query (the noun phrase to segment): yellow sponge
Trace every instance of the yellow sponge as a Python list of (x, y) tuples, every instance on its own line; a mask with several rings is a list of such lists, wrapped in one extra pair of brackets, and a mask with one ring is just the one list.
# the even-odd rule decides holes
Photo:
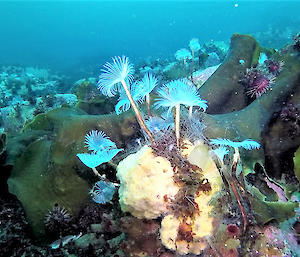
[(173, 250), (182, 255), (189, 254), (187, 253), (199, 254), (208, 246), (207, 239), (211, 237), (213, 233), (213, 225), (214, 219), (211, 214), (213, 207), (210, 203), (214, 195), (218, 193), (222, 185), (222, 180), (214, 163), (209, 154), (209, 149), (203, 142), (199, 142), (199, 144), (195, 147), (186, 143), (187, 147), (181, 153), (186, 156), (190, 163), (196, 165), (202, 169), (203, 179), (207, 179), (210, 185), (211, 189), (210, 191), (199, 191), (194, 199), (197, 209), (190, 216), (184, 215), (186, 214), (178, 215), (170, 214), (164, 217), (161, 223), (160, 236), (162, 244), (169, 249)]
[(175, 183), (173, 179), (174, 172), (169, 161), (163, 157), (158, 157), (154, 155), (152, 149), (147, 146), (143, 146), (136, 154), (132, 154), (119, 163), (117, 170), (117, 176), (121, 183), (119, 191), (120, 202), (121, 208), (123, 212), (129, 212), (135, 217), (140, 218), (153, 219), (167, 213), (169, 204), (170, 204), (167, 199), (174, 197), (178, 192), (179, 188)]

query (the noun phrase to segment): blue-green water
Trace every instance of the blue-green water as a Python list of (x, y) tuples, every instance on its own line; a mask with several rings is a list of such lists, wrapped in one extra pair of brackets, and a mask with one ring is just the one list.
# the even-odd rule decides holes
[(220, 40), (228, 42), (233, 33), (252, 33), (268, 47), (272, 46), (279, 47), (291, 40), (291, 36), (297, 32), (297, 27), (300, 22), (298, 10), (300, 6), (300, 1), (240, 1), (235, 1), (0, 1), (0, 65), (7, 65), (14, 64), (47, 68), (63, 68), (73, 66), (83, 66), (97, 63), (101, 65), (115, 55), (128, 55), (134, 62), (147, 57), (158, 58), (173, 57), (177, 49), (188, 47), (189, 40), (194, 37), (199, 38), (201, 44), (213, 40)]

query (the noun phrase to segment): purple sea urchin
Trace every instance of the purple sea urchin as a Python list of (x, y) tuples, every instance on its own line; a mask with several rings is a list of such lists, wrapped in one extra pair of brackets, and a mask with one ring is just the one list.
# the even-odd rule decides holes
[(261, 71), (261, 70), (255, 68), (251, 68), (246, 70), (246, 73), (243, 79), (239, 80), (245, 87), (247, 95), (250, 95), (250, 97), (254, 97), (258, 98), (259, 97), (269, 89), (271, 88), (271, 86), (275, 81), (276, 76), (271, 74), (266, 74)]
[(296, 122), (300, 119), (300, 114), (299, 110), (296, 106), (291, 103), (286, 103), (286, 104), (282, 109), (280, 115), (281, 119), (285, 122), (291, 121)]
[(287, 103), (282, 109), (280, 115), (281, 120), (284, 122), (289, 124), (290, 128), (288, 132), (292, 139), (293, 139), (298, 136), (299, 136), (300, 132), (300, 115), (299, 110), (296, 106), (291, 103)]
[(247, 94), (254, 98), (254, 95), (257, 99), (259, 97), (269, 89), (274, 82), (275, 77), (270, 76), (266, 76), (262, 75), (262, 76), (256, 79), (254, 84), (248, 86)]
[(264, 62), (267, 68), (270, 73), (277, 76), (283, 69), (284, 63), (284, 61), (280, 61), (273, 59), (269, 59)]
[(49, 210), (49, 213), (45, 215), (44, 223), (46, 228), (50, 231), (53, 232), (60, 232), (66, 228), (70, 222), (71, 221), (71, 217), (70, 215), (64, 207), (61, 207), (57, 205), (59, 204), (55, 204), (52, 210)]

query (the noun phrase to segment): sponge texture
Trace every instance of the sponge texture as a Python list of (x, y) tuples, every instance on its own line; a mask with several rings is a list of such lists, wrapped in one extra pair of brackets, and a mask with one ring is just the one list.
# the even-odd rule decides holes
[(119, 191), (120, 200), (120, 204), (123, 212), (129, 212), (135, 217), (140, 218), (153, 219), (167, 213), (169, 204), (166, 200), (175, 196), (180, 188), (175, 183), (173, 179), (174, 172), (169, 161), (162, 157), (158, 157), (154, 155), (151, 148), (144, 146), (135, 154), (130, 155), (125, 159), (119, 163), (117, 170), (117, 176), (121, 183)]

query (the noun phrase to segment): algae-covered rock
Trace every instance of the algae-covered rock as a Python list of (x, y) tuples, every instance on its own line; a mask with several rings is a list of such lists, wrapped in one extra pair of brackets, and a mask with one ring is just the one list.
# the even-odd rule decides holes
[[(207, 137), (212, 138), (221, 137), (236, 140), (250, 138), (262, 144), (261, 150), (250, 154), (249, 162), (253, 162), (257, 161), (266, 166), (266, 170), (271, 177), (280, 178), (283, 173), (292, 175), (292, 162), (293, 154), (300, 144), (299, 134), (293, 137), (288, 134), (290, 125), (280, 120), (280, 114), (284, 106), (288, 103), (298, 106), (300, 101), (300, 70), (292, 67), (299, 67), (300, 63), (300, 55), (289, 47), (285, 50), (273, 55), (280, 60), (286, 60), (286, 66), (276, 79), (270, 90), (249, 104), (247, 101), (243, 102), (243, 97), (234, 93), (236, 89), (242, 88), (238, 81), (239, 73), (249, 65), (256, 59), (258, 46), (256, 41), (249, 36), (241, 35), (234, 35), (232, 38), (230, 53), (224, 62), (199, 90), (202, 97), (208, 101), (208, 113), (223, 113), (216, 115), (203, 114), (204, 121), (207, 126), (205, 133)], [(245, 63), (242, 69), (237, 63), (235, 67), (228, 64), (238, 60), (244, 56)], [(222, 82), (221, 80), (228, 75), (229, 69), (231, 76), (238, 79), (230, 82), (226, 79)], [(242, 108), (238, 111), (232, 112), (233, 109), (237, 109)], [(242, 163), (247, 163), (245, 159)], [(245, 96), (244, 92), (240, 93)]]
[(294, 167), (295, 175), (299, 182), (300, 180), (300, 149), (299, 147), (295, 153), (294, 160)]
[(67, 165), (59, 165), (52, 163), (50, 150), (52, 142), (43, 137), (28, 146), (20, 158), (17, 159), (11, 176), (8, 182), (10, 191), (14, 193), (19, 199), (24, 207), (28, 219), (33, 229), (34, 234), (40, 238), (45, 234), (45, 228), (44, 223), (45, 215), (56, 203), (60, 206), (64, 206), (67, 211), (73, 216), (77, 214), (87, 200), (89, 188), (87, 182), (80, 178), (72, 167)]
[[(76, 172), (85, 167), (78, 159), (76, 155), (77, 153), (86, 151), (84, 144), (85, 135), (92, 130), (104, 131), (120, 148), (130, 141), (138, 134), (136, 121), (131, 112), (121, 116), (111, 115), (89, 115), (77, 108), (72, 108), (62, 107), (37, 116), (35, 120), (27, 125), (22, 131), (23, 137), (21, 140), (29, 143), (21, 149), (19, 154), (14, 153), (14, 158), (10, 161), (15, 163), (11, 176), (8, 181), (10, 191), (20, 199), (23, 205), (29, 221), (37, 238), (42, 239), (45, 234), (44, 219), (49, 210), (53, 208), (54, 204), (63, 207), (69, 212), (72, 217), (76, 217), (83, 206), (89, 201), (89, 197), (88, 193), (90, 189), (88, 182), (81, 178)], [(16, 140), (12, 140), (8, 143), (10, 146), (8, 151), (13, 153), (14, 143), (17, 144)], [(33, 132), (40, 132), (38, 137), (32, 137)], [(26, 135), (30, 138), (26, 141)], [(44, 132), (44, 136), (40, 135)]]
[(206, 82), (199, 90), (200, 96), (208, 102), (208, 106), (207, 113), (212, 114), (218, 114), (231, 112), (240, 110), (247, 106), (248, 101), (243, 88), (239, 82), (241, 74), (245, 73), (246, 68), (250, 68), (253, 63), (253, 60), (258, 60), (259, 52), (259, 45), (253, 37), (246, 35), (234, 34), (231, 38), (230, 48), (226, 58), (222, 64), (213, 75)]
[(87, 113), (93, 115), (108, 114), (112, 112), (114, 112), (114, 107), (117, 101), (117, 98), (109, 99), (103, 95), (99, 94), (99, 90), (97, 88), (96, 81), (91, 82), (90, 80), (81, 80), (76, 83), (75, 82), (75, 86), (73, 90), (78, 99), (78, 101), (76, 105), (76, 107), (81, 109)]
[(182, 63), (177, 62), (172, 65), (168, 66), (170, 67), (164, 71), (164, 76), (166, 80), (175, 80), (183, 77), (187, 77), (188, 76), (190, 71), (188, 67)]
[(273, 220), (275, 220), (278, 222), (283, 222), (287, 219), (292, 217), (296, 214), (295, 213), (294, 209), (298, 207), (298, 203), (290, 201), (285, 202), (279, 201), (268, 201), (264, 200), (265, 196), (261, 194), (258, 190), (258, 189), (253, 187), (252, 190), (253, 195), (248, 197), (251, 202), (251, 205), (253, 209), (255, 218), (257, 223), (263, 225)]

